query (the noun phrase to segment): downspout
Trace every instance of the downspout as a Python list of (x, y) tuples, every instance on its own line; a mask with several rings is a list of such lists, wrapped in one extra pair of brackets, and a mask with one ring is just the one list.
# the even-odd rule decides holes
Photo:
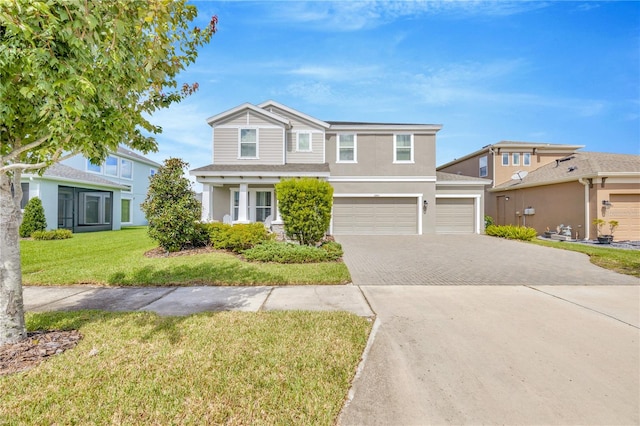
[(585, 190), (584, 194), (585, 202), (584, 207), (585, 221), (584, 240), (590, 240), (590, 227), (589, 204), (589, 182), (584, 180), (584, 178), (579, 178), (578, 181), (580, 183), (584, 186)]
[(492, 188), (495, 188), (495, 171), (496, 167), (495, 162), (495, 153), (493, 150), (493, 146), (490, 146), (489, 149), (490, 154), (491, 152), (491, 157), (492, 179)]

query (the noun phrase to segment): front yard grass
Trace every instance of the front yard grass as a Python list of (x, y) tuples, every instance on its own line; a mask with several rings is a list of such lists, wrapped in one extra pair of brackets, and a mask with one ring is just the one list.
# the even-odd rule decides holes
[(145, 227), (133, 227), (115, 231), (74, 234), (73, 238), (65, 240), (42, 241), (26, 240), (21, 241), (23, 285), (55, 285), (86, 284), (132, 286), (171, 285), (267, 285), (317, 284), (343, 284), (350, 281), (349, 269), (341, 262), (331, 262), (306, 264), (249, 263), (225, 252), (215, 252), (185, 256), (148, 258), (143, 254), (157, 246), (148, 236)]
[(592, 263), (601, 267), (612, 270), (619, 273), (634, 276), (640, 278), (640, 251), (613, 248), (597, 247), (583, 244), (559, 241), (548, 241), (535, 239), (530, 242), (538, 245), (580, 252), (588, 255)]
[(114, 313), (99, 311), (27, 313), (28, 330), (79, 330), (84, 337), (75, 348), (53, 357), (29, 371), (0, 377), (0, 424), (13, 425), (68, 424), (300, 424), (333, 425), (344, 401), (371, 328), (370, 320), (342, 312), (227, 312), (200, 314), (186, 317), (161, 317), (150, 312)]

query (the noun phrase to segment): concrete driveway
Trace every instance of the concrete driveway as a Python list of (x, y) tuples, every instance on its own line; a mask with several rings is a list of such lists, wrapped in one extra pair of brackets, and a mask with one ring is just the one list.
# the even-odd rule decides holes
[(433, 237), (340, 237), (353, 278), (377, 314), (377, 318), (364, 359), (339, 420), (340, 425), (507, 424), (637, 425), (640, 420), (640, 280), (605, 271), (590, 264), (584, 255), (480, 236), (437, 236)]

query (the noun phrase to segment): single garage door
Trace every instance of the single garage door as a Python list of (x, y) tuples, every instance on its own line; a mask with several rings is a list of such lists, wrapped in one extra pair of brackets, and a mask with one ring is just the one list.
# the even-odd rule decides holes
[(413, 197), (336, 197), (333, 202), (333, 235), (368, 235), (373, 234), (384, 235), (417, 234), (418, 225), (417, 214), (417, 198)]
[(467, 234), (475, 232), (475, 215), (474, 198), (436, 198), (436, 232), (447, 234)]
[[(605, 220), (615, 220), (619, 221), (619, 226), (614, 232), (614, 238), (617, 240), (629, 240), (636, 241), (640, 240), (640, 194), (610, 194), (611, 208), (606, 213)], [(603, 229), (607, 229), (606, 225)]]

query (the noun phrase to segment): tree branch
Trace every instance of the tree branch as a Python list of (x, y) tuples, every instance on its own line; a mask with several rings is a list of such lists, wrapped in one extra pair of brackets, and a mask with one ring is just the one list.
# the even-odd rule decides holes
[(49, 134), (35, 141), (16, 149), (5, 156), (0, 158), (0, 162), (3, 163), (10, 161), (14, 159), (24, 152), (25, 152), (37, 147), (45, 142), (51, 135)]
[(63, 151), (60, 149), (53, 154), (52, 160), (39, 162), (40, 163), (15, 163), (7, 165), (0, 166), (0, 172), (3, 173), (16, 170), (21, 171), (34, 170), (41, 169), (50, 165), (64, 160), (72, 157), (80, 153), (77, 151), (70, 152), (64, 155), (61, 155)]

